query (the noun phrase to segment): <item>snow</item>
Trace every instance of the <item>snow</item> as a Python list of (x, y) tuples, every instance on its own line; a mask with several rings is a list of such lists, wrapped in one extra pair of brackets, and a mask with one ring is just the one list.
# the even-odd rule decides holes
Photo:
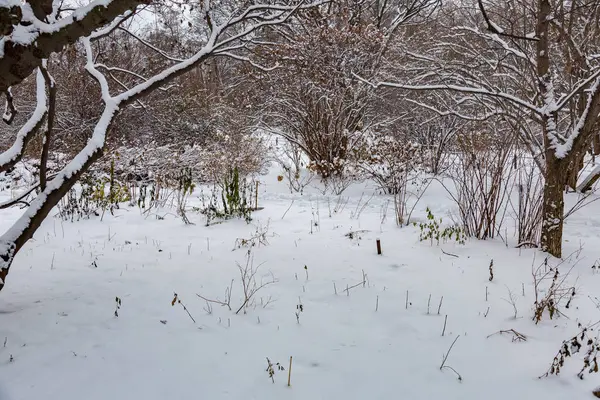
[[(113, 216), (70, 223), (50, 216), (16, 257), (4, 290), (0, 294), (0, 345), (0, 388), (0, 400), (49, 398), (66, 400), (135, 399), (151, 400), (200, 398), (215, 399), (391, 399), (400, 397), (413, 400), (539, 398), (547, 400), (587, 399), (599, 381), (594, 373), (582, 381), (576, 377), (583, 355), (567, 359), (561, 376), (535, 379), (546, 371), (563, 340), (579, 332), (577, 324), (600, 320), (600, 312), (590, 300), (600, 292), (600, 276), (590, 268), (598, 256), (600, 222), (597, 203), (567, 219), (564, 254), (576, 252), (560, 267), (561, 273), (573, 268), (568, 280), (576, 283), (577, 295), (564, 317), (535, 324), (531, 321), (534, 298), (531, 270), (542, 262), (544, 255), (534, 250), (514, 249), (515, 242), (469, 240), (465, 246), (449, 243), (438, 246), (418, 242), (418, 227), (396, 228), (391, 207), (383, 224), (380, 216), (389, 197), (374, 195), (368, 183), (350, 187), (342, 196), (349, 202), (337, 214), (334, 210), (339, 198), (320, 194), (320, 186), (301, 195), (290, 194), (285, 182), (277, 182), (277, 169), (261, 178), (259, 205), (265, 209), (255, 213), (252, 225), (235, 219), (206, 228), (203, 217), (191, 211), (188, 216), (196, 225), (184, 225), (178, 217), (168, 216), (163, 220), (142, 216), (137, 208), (124, 207)], [(235, 316), (242, 299), (237, 263), (244, 264), (246, 249), (234, 249), (236, 238), (247, 238), (268, 224), (267, 243), (252, 250), (260, 278), (278, 280), (257, 293), (256, 306)], [(455, 209), (442, 188), (434, 182), (417, 207), (416, 221), (424, 220), (426, 206), (445, 221)], [(197, 295), (222, 299), (233, 278), (232, 309), (213, 304), (212, 311)], [(3, 231), (19, 218), (19, 209), (3, 211), (0, 227)], [(488, 335), (511, 328), (528, 336), (527, 342), (512, 342), (508, 335)], [(446, 363), (462, 375), (461, 383), (449, 369), (439, 371), (442, 357), (459, 334)], [(266, 358), (287, 368), (274, 374), (274, 384), (268, 376)], [(176, 292), (195, 320), (194, 324), (180, 304), (170, 305)], [(288, 357), (293, 356), (291, 387), (287, 387)], [(517, 320), (508, 301), (511, 291), (518, 310)], [(494, 281), (489, 281), (488, 265), (494, 259)], [(383, 255), (376, 255), (375, 239), (381, 239)], [(118, 318), (114, 316), (116, 296), (122, 300)], [(361, 199), (372, 198), (360, 215)], [(365, 231), (350, 239), (344, 235), (351, 231)], [(367, 283), (343, 292), (363, 280), (364, 272)], [(304, 306), (296, 320), (297, 305)], [(444, 337), (442, 332), (446, 315), (447, 325)]]
[(488, 22), (495, 32), (499, 34), (503, 34), (504, 33), (504, 29), (503, 29), (492, 21), (488, 21)]

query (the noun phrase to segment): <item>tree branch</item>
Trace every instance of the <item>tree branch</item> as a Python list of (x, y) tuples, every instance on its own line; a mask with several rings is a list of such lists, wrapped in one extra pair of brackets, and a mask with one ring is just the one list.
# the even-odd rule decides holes
[(493, 22), (489, 17), (486, 11), (482, 0), (478, 0), (478, 5), (489, 31), (500, 36), (508, 37), (513, 39), (531, 41), (537, 41), (540, 39), (536, 37), (521, 36), (519, 35), (514, 35), (506, 32), (500, 27)]
[[(46, 59), (54, 52), (61, 51), (66, 45), (75, 43), (79, 38), (89, 35), (95, 30), (108, 24), (127, 11), (133, 10), (140, 4), (149, 2), (151, 0), (95, 0), (88, 5), (77, 9), (70, 15), (51, 24), (40, 21), (27, 7), (28, 2), (19, 6), (19, 17), (9, 29), (3, 29), (5, 36), (0, 39), (0, 46), (4, 50), (0, 60), (0, 92), (4, 92), (10, 87), (20, 83), (42, 64), (42, 59)], [(26, 40), (15, 40), (11, 34), (15, 30), (24, 33), (18, 37), (26, 37)], [(8, 6), (0, 6), (0, 11), (6, 10)], [(4, 28), (4, 24), (0, 24), (0, 28)]]
[(50, 74), (47, 69), (47, 60), (44, 60), (40, 69), (45, 81), (48, 91), (48, 105), (46, 130), (44, 134), (42, 152), (40, 158), (40, 165), (39, 169), (40, 177), (40, 187), (42, 191), (46, 188), (47, 176), (47, 164), (49, 155), (49, 151), (54, 123), (56, 104), (56, 94), (57, 90), (55, 80)]
[(29, 119), (18, 132), (14, 144), (8, 149), (0, 154), (0, 172), (6, 171), (13, 167), (16, 163), (20, 161), (26, 149), (27, 145), (41, 127), (47, 114), (47, 110), (45, 84), (44, 78), (40, 67), (37, 73), (36, 82), (37, 86), (36, 95), (37, 106)]

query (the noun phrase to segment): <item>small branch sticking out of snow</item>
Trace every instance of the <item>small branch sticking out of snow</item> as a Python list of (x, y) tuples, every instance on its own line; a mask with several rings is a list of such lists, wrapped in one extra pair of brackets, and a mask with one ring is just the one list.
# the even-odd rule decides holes
[(442, 363), (440, 366), (440, 370), (442, 370), (445, 368), (447, 368), (454, 372), (457, 375), (459, 382), (462, 382), (462, 377), (455, 369), (450, 366), (446, 366), (445, 364), (451, 351), (453, 347), (459, 338), (460, 336), (459, 334), (454, 341), (452, 343), (448, 351), (444, 356)]
[(492, 334), (488, 335), (487, 338), (491, 338), (490, 337), (498, 334), (502, 335), (503, 334), (511, 334), (513, 335), (512, 342), (523, 341), (527, 341), (527, 336), (518, 332), (513, 329), (509, 329), (511, 330), (501, 330)]

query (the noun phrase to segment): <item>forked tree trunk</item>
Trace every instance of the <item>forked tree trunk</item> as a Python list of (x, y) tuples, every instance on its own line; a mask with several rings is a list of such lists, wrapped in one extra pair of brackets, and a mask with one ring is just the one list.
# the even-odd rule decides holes
[(549, 253), (555, 257), (560, 258), (562, 254), (562, 243), (564, 212), (564, 200), (565, 170), (562, 163), (555, 159), (547, 161), (547, 166), (543, 197), (541, 244), (542, 250)]

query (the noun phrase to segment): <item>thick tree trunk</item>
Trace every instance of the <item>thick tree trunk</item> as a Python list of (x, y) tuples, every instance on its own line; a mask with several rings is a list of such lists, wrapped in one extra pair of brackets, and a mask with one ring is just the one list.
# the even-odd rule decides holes
[(562, 254), (562, 242), (564, 209), (564, 199), (565, 171), (562, 163), (554, 159), (547, 162), (547, 166), (543, 197), (541, 244), (542, 250), (549, 253), (555, 257), (560, 258)]

